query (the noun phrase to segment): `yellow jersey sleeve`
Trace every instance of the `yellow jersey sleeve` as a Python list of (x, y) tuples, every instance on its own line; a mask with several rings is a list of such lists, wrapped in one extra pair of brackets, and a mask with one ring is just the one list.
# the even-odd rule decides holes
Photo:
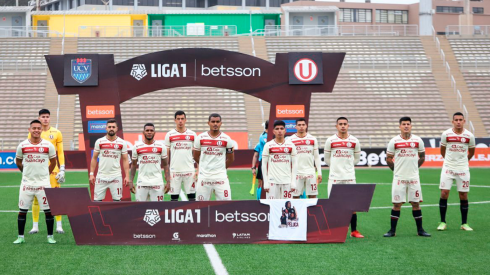
[(62, 134), (58, 129), (56, 143), (55, 147), (57, 152), (59, 164), (61, 167), (61, 165), (65, 165), (65, 159), (64, 157), (63, 142)]

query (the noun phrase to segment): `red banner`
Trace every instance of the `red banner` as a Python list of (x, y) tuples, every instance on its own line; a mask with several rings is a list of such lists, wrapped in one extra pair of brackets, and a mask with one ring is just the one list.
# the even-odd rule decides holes
[[(475, 154), (473, 158), (469, 162), (470, 167), (490, 167), (490, 148), (476, 148)], [(444, 159), (440, 153), (440, 148), (426, 148), (426, 154), (425, 161), (422, 167), (442, 167), (443, 165)]]

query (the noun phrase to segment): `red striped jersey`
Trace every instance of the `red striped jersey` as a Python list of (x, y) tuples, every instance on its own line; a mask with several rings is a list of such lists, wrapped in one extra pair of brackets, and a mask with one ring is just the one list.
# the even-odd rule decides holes
[(108, 140), (106, 136), (104, 136), (96, 141), (94, 148), (94, 152), (99, 152), (99, 166), (98, 170), (97, 177), (106, 178), (122, 177), (120, 162), (122, 154), (127, 154), (127, 147), (126, 142), (122, 139), (118, 137), (113, 141)]
[(390, 140), (387, 150), (387, 154), (394, 155), (394, 177), (402, 180), (417, 179), (419, 178), (419, 171), (418, 167), (419, 153), (425, 151), (424, 143), (421, 138), (415, 135), (411, 135), (409, 139), (403, 139), (401, 135), (398, 135)]
[(469, 170), (468, 155), (468, 148), (475, 148), (475, 138), (473, 134), (469, 131), (465, 129), (461, 134), (456, 134), (452, 128), (443, 132), (441, 136), (441, 146), (446, 146), (446, 152), (444, 162), (444, 167), (455, 170)]
[(22, 184), (33, 186), (50, 186), (50, 175), (49, 171), (50, 159), (56, 158), (56, 150), (52, 143), (46, 140), (42, 139), (39, 143), (35, 144), (31, 143), (29, 139), (26, 139), (18, 145), (16, 152), (16, 158), (24, 160), (23, 161)]
[(194, 150), (201, 151), (199, 165), (199, 176), (205, 179), (227, 179), (226, 164), (226, 153), (233, 153), (234, 141), (229, 136), (222, 132), (216, 137), (211, 137), (207, 131), (198, 135), (194, 143)]
[(271, 183), (276, 184), (288, 184), (292, 183), (294, 177), (292, 168), (293, 160), (297, 155), (296, 146), (287, 138), (283, 143), (279, 144), (273, 139), (265, 144), (263, 151), (262, 160), (262, 171), (267, 168), (267, 178), (263, 178), (267, 189)]
[[(319, 148), (317, 139), (313, 136), (311, 134), (307, 133), (305, 137), (300, 137), (296, 134), (295, 134), (287, 138), (296, 146), (297, 154), (297, 165), (298, 163), (297, 174), (300, 175), (315, 175), (316, 170), (315, 167), (315, 152), (318, 152)], [(320, 176), (322, 171), (318, 171)]]
[(188, 129), (187, 128), (184, 132), (180, 132), (175, 129), (168, 132), (165, 137), (165, 144), (167, 148), (170, 148), (170, 171), (179, 173), (194, 172), (194, 162), (192, 154), (193, 144), (197, 137), (196, 133)]
[(167, 149), (164, 144), (160, 141), (155, 141), (149, 145), (141, 141), (137, 141), (134, 146), (132, 152), (132, 160), (138, 160), (138, 171), (137, 185), (142, 186), (148, 186), (163, 185), (163, 178), (161, 168), (161, 159), (167, 158)]
[(341, 138), (336, 134), (327, 139), (325, 144), (324, 151), (325, 157), (330, 156), (329, 162), (330, 164), (329, 179), (338, 180), (352, 180), (356, 179), (355, 174), (355, 165), (354, 161), (356, 152), (358, 155), (361, 150), (360, 144), (359, 140), (355, 137), (351, 135), (344, 139)]

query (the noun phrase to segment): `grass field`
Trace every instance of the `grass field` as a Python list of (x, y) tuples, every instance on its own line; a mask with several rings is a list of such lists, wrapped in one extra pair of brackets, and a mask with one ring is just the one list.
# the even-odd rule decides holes
[[(448, 203), (458, 203), (448, 207), (448, 230), (440, 233), (435, 230), (439, 221), (439, 208), (433, 205), (438, 204), (440, 192), (438, 186), (440, 169), (421, 169), (421, 178), (424, 202), (423, 213), (424, 228), (433, 236), (429, 238), (416, 237), (416, 226), (409, 207), (402, 209), (396, 238), (382, 238), (383, 234), (389, 229), (392, 173), (387, 169), (360, 169), (356, 171), (358, 183), (377, 183), (370, 212), (358, 214), (358, 229), (367, 237), (363, 239), (348, 238), (344, 244), (240, 245), (214, 245), (225, 267), (230, 274), (325, 274), (329, 273), (350, 274), (455, 274), (459, 273), (488, 274), (487, 264), (490, 253), (490, 242), (486, 230), (490, 225), (490, 169), (471, 169), (471, 185), (470, 202), (483, 202), (470, 205), (469, 223), (476, 231), (468, 232), (459, 229), (460, 222), (459, 199), (454, 187)], [(55, 234), (57, 245), (47, 245), (43, 213), (40, 219), (40, 234), (26, 236), (26, 243), (22, 245), (12, 245), (17, 235), (17, 202), (21, 175), (17, 172), (2, 172), (0, 176), (0, 229), (1, 257), (0, 270), (6, 274), (147, 274), (155, 273), (194, 274), (214, 274), (213, 269), (202, 245), (138, 246), (76, 246), (67, 217), (63, 218), (64, 235)], [(250, 170), (233, 170), (229, 172), (233, 200), (248, 200), (256, 198), (249, 194), (251, 181)], [(68, 172), (64, 187), (88, 185), (87, 172)], [(326, 186), (325, 181), (320, 187), (320, 198), (326, 198)], [(29, 212), (26, 233), (31, 229), (31, 216)], [(328, 170), (324, 170), (324, 179), (328, 174)]]

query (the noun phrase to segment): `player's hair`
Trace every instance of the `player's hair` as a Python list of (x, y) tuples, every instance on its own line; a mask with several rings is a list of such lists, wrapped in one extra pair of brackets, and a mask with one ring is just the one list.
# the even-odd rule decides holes
[(306, 125), (306, 119), (304, 118), (300, 118), (296, 120), (296, 124), (298, 124), (298, 122), (304, 121)]
[(213, 114), (209, 115), (208, 122), (212, 120), (210, 119), (213, 117), (219, 117), (220, 121), (222, 120), (221, 116), (217, 113), (211, 113)]
[(464, 117), (463, 113), (459, 112), (457, 112), (453, 114), (453, 118), (454, 120), (454, 116), (463, 116), (464, 119)]
[(38, 123), (36, 124), (42, 124), (41, 121), (40, 121), (36, 119), (34, 121), (33, 119), (30, 123), (30, 125)]
[(117, 121), (114, 119), (109, 119), (107, 122), (107, 124), (111, 123), (115, 123), (117, 127)]
[(178, 115), (184, 115), (185, 119), (186, 117), (186, 115), (184, 111), (180, 110), (176, 112), (174, 116), (174, 119), (176, 119)]
[(281, 120), (278, 120), (274, 122), (274, 128), (277, 126), (281, 126), (285, 127), (286, 126), (285, 122)]
[(144, 126), (143, 130), (145, 130), (147, 126), (152, 127), (155, 129), (155, 127), (153, 123), (146, 123)]
[(270, 120), (266, 120), (265, 123), (265, 130), (267, 130), (268, 129), (269, 121)]
[(409, 121), (411, 124), (412, 121), (410, 117), (403, 117), (399, 119), (399, 124), (400, 124), (405, 121)]
[(338, 118), (337, 118), (336, 122), (337, 124), (339, 120), (346, 120), (348, 123), (348, 119), (345, 117), (340, 117)]
[(39, 116), (43, 115), (44, 114), (49, 114), (50, 116), (50, 111), (47, 109), (41, 109), (39, 112)]

